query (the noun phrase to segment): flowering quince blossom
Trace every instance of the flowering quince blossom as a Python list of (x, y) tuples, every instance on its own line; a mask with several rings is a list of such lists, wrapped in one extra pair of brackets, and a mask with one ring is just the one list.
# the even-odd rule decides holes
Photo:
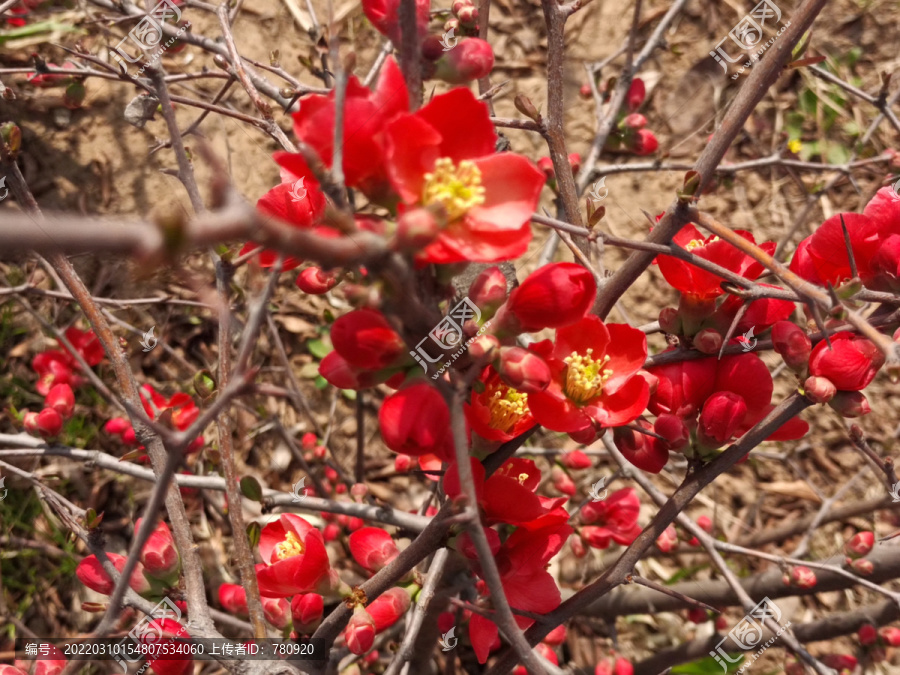
[(647, 357), (647, 339), (642, 331), (620, 324), (604, 324), (597, 316), (588, 316), (576, 323), (557, 330), (555, 341), (548, 340), (532, 345), (531, 349), (546, 360), (552, 372), (551, 383), (544, 391), (530, 394), (528, 401), (532, 414), (537, 422), (554, 431), (595, 434), (598, 429), (627, 424), (636, 419), (646, 407), (649, 395), (647, 380), (637, 375)]
[(610, 540), (623, 545), (630, 545), (642, 531), (637, 523), (640, 507), (640, 501), (635, 489), (630, 487), (616, 491), (608, 499), (597, 502), (589, 502), (582, 508), (581, 515), (582, 520), (586, 525), (580, 529), (579, 535), (591, 547), (601, 549), (609, 548)]
[(852, 269), (845, 242), (842, 221), (846, 227), (860, 280), (866, 287), (875, 290), (900, 291), (900, 199), (890, 185), (880, 189), (866, 206), (862, 214), (849, 213), (837, 214), (826, 220), (815, 232), (800, 243), (790, 265), (790, 269), (805, 279), (823, 286), (829, 283), (838, 286), (852, 277)]
[[(90, 555), (80, 561), (76, 569), (76, 576), (85, 586), (103, 595), (111, 595), (115, 586), (112, 578), (108, 575), (95, 555)], [(142, 564), (138, 563), (129, 582), (130, 587), (136, 592), (142, 595), (146, 595), (152, 590), (151, 583), (145, 575)], [(119, 572), (123, 571), (126, 560), (125, 556), (113, 553), (107, 553), (107, 556)]]
[(351, 554), (356, 561), (369, 572), (377, 572), (385, 566), (400, 553), (390, 534), (380, 528), (374, 527), (364, 527), (357, 530), (350, 535), (348, 541)]
[(415, 113), (401, 113), (388, 122), (384, 132), (387, 163), (393, 185), (402, 200), (401, 208), (420, 206), (438, 208), (447, 223), (435, 239), (416, 259), (421, 263), (492, 262), (514, 258), (524, 253), (531, 239), (530, 218), (537, 205), (544, 180), (543, 174), (525, 157), (509, 152), (496, 154), (496, 134), (486, 106), (467, 89), (457, 88), (434, 98)]
[(470, 400), (464, 407), (467, 421), (474, 432), (487, 441), (505, 442), (519, 435), (533, 426), (535, 422), (528, 406), (528, 394), (516, 390), (503, 383), (493, 366), (487, 366), (482, 372), (478, 381), (480, 385), (473, 389)]
[[(172, 410), (171, 421), (172, 425), (179, 431), (185, 431), (196, 421), (201, 411), (189, 394), (178, 392), (167, 398), (160, 393), (150, 384), (144, 384), (140, 389), (139, 393), (145, 411), (149, 418), (156, 420), (167, 410)], [(135, 447), (139, 446), (131, 423), (125, 418), (120, 417), (109, 420), (104, 426), (104, 431), (109, 434), (119, 436), (123, 443)], [(203, 448), (204, 442), (202, 435), (198, 435), (187, 448), (186, 452), (191, 453), (196, 452)], [(145, 462), (146, 455), (140, 459)]]
[(823, 340), (813, 349), (809, 359), (809, 371), (812, 376), (827, 378), (840, 391), (860, 391), (869, 385), (885, 362), (885, 358), (881, 351), (868, 339), (848, 332), (841, 332), (830, 336), (831, 347)]
[(259, 552), (266, 566), (256, 572), (260, 593), (267, 597), (284, 597), (312, 591), (330, 590), (331, 578), (331, 568), (321, 532), (299, 516), (287, 513), (265, 526), (260, 535)]
[(426, 383), (416, 383), (401, 389), (387, 398), (379, 411), (379, 422), (383, 439), (388, 447), (395, 452), (418, 457), (432, 455), (441, 460), (451, 461), (455, 455), (449, 409), (442, 395), (433, 387)]

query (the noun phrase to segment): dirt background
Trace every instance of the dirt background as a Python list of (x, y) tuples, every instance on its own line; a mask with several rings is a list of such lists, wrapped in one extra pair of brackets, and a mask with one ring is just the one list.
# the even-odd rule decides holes
[[(20, 74), (1, 77), (18, 95), (17, 101), (0, 100), (0, 119), (15, 119), (24, 132), (21, 166), (42, 208), (118, 217), (122, 222), (190, 209), (183, 186), (170, 174), (176, 163), (170, 151), (149, 152), (168, 136), (160, 116), (139, 130), (123, 121), (123, 109), (139, 91), (127, 83), (90, 79), (86, 106), (71, 113), (60, 108), (59, 90), (32, 88)], [(736, 1), (693, 1), (676, 21), (641, 74), (649, 91), (642, 111), (660, 141), (659, 158), (689, 163), (696, 158), (728, 103), (747, 79), (729, 80), (707, 54), (750, 7)], [(766, 445), (766, 450), (791, 453), (788, 463), (751, 461), (725, 476), (696, 500), (688, 514), (713, 516), (718, 530), (736, 536), (813, 512), (864, 464), (846, 442), (845, 421), (819, 406), (804, 414), (814, 429), (803, 442)], [(768, 93), (726, 156), (730, 163), (754, 159), (784, 147), (789, 127), (797, 129), (810, 161), (841, 161), (876, 115), (873, 106), (851, 98), (800, 69), (786, 73)], [(897, 71), (900, 1), (831, 1), (814, 27), (810, 53), (824, 55), (835, 73), (868, 93), (878, 92), (881, 73)], [(811, 192), (822, 186), (831, 173), (770, 168), (721, 179), (700, 205), (730, 225), (751, 230), (759, 241), (780, 238), (790, 227)], [(136, 354), (132, 365), (144, 378), (168, 392), (187, 387), (196, 368), (215, 366), (215, 313), (170, 303), (157, 307), (111, 308), (130, 343), (149, 325), (156, 324), (166, 356)], [(545, 109), (545, 35), (538, 1), (494, 0), (490, 36), (498, 60), (490, 81), (507, 85), (494, 100), (497, 116), (520, 117), (511, 103), (516, 93), (528, 95), (539, 109)], [(634, 3), (593, 1), (571, 19), (567, 28), (566, 127), (570, 152), (587, 153), (596, 125), (595, 103), (579, 96), (586, 64), (611, 55), (626, 39)], [(149, 275), (125, 261), (85, 255), (76, 261), (96, 295), (120, 298), (149, 297), (163, 292), (174, 298), (209, 300), (214, 284), (204, 255)], [(242, 55), (264, 62), (277, 47), (283, 67), (310, 86), (322, 86), (297, 60), (314, 52), (313, 42), (284, 0), (255, 0), (245, 3), (234, 32)], [(211, 114), (200, 127), (203, 137), (228, 164), (234, 185), (253, 202), (278, 182), (274, 142), (255, 127)], [(683, 171), (612, 174), (603, 226), (616, 235), (640, 238), (649, 228), (642, 210), (654, 215), (666, 208), (682, 180)], [(254, 474), (271, 487), (289, 486), (297, 470), (285, 448), (266, 435), (254, 438), (257, 415), (280, 417), (293, 432), (309, 430), (307, 422), (282, 400), (261, 398), (240, 413), (241, 432), (249, 439), (241, 472)], [(349, 306), (339, 292), (327, 298), (305, 298), (293, 287), (293, 275), (286, 275), (273, 302), (294, 368), (305, 377), (315, 368), (308, 341), (318, 337), (323, 312), (339, 313)], [(62, 31), (1, 43), (0, 60), (5, 68), (28, 66), (31, 52), (58, 63), (67, 56), (52, 43), (71, 45), (77, 38), (92, 53), (103, 54), (109, 31), (98, 8), (89, 5), (54, 15), (79, 27), (77, 36)], [(635, 660), (707, 630), (672, 614), (619, 620), (620, 648)], [(819, 201), (793, 243), (834, 212), (860, 210), (889, 174), (883, 162), (853, 171), (858, 189), (844, 178)], [(356, 422), (352, 403), (302, 380), (320, 425), (334, 424), (333, 449), (345, 468), (351, 469)], [(335, 5), (331, 34), (340, 37), (342, 52), (356, 51), (356, 75), (364, 76), (382, 44), (356, 2)], [(877, 451), (896, 452), (898, 393), (882, 375), (868, 391), (873, 411), (862, 423)], [(401, 508), (413, 508), (422, 493), (421, 479), (394, 476), (388, 454), (373, 450), (369, 468), (373, 493)], [(623, 298), (622, 305), (634, 326), (655, 321), (660, 308), (677, 300), (653, 268)], [(859, 527), (885, 536), (900, 523), (885, 514), (821, 528), (813, 539), (812, 557), (828, 557)], [(790, 601), (790, 619), (796, 623), (865, 604), (873, 597), (858, 590)], [(33, 598), (66, 607), (58, 616), (38, 611), (33, 629), (69, 626), (83, 629), (92, 618), (77, 610), (84, 592), (70, 586), (60, 595), (38, 590)], [(19, 377), (33, 354), (50, 343), (34, 325), (7, 345), (9, 377)], [(110, 481), (80, 488), (84, 502), (108, 510), (107, 523), (127, 522), (134, 502), (110, 505), (119, 488)], [(590, 665), (609, 643), (592, 637), (592, 624), (575, 627), (573, 645), (580, 666)], [(192, 47), (162, 60), (169, 74), (216, 67), (201, 49)], [(898, 144), (897, 133), (885, 122), (859, 150), (861, 157), (873, 157)], [(642, 561), (642, 574), (664, 579), (703, 557)], [(504, 129), (514, 150), (536, 159), (547, 152), (536, 134)], [(173, 93), (210, 100), (222, 81), (196, 80), (172, 87)], [(42, 301), (35, 304), (60, 326), (77, 321), (77, 312), (65, 303)], [(879, 496), (882, 487), (866, 473), (838, 504)], [(644, 41), (670, 3), (644, 2), (639, 45)], [(186, 8), (196, 34), (219, 36), (216, 18), (195, 8)], [(537, 226), (529, 254), (515, 262), (521, 279), (534, 265), (548, 233)], [(215, 567), (228, 567), (213, 526), (204, 547)], [(246, 92), (235, 85), (224, 100), (238, 111), (253, 114)], [(257, 289), (262, 277), (248, 265), (236, 278), (241, 292)], [(0, 265), (8, 276), (15, 267), (27, 271), (33, 281), (49, 283), (40, 267), (25, 263)], [(778, 650), (753, 666), (757, 674), (781, 672)], [(852, 648), (852, 639), (812, 645), (813, 654)], [(684, 470), (670, 464), (657, 484), (671, 490)], [(765, 568), (752, 560), (735, 559), (735, 571), (746, 574)], [(625, 257), (621, 252), (607, 249), (603, 265), (613, 271)], [(374, 415), (370, 414), (365, 432), (373, 448), (380, 447)], [(535, 446), (557, 448), (571, 445), (546, 432)], [(199, 159), (193, 163), (203, 192), (210, 172)], [(199, 111), (179, 107), (176, 114), (183, 129)], [(619, 73), (621, 57), (601, 73), (600, 82)], [(567, 547), (560, 565), (565, 577), (575, 563)], [(90, 436), (86, 439), (121, 454), (107, 438)], [(603, 155), (601, 164), (644, 160)], [(328, 4), (314, 2), (320, 21), (329, 15)], [(777, 378), (781, 394), (792, 384), (784, 372)], [(787, 18), (800, 3), (778, 2)], [(17, 208), (10, 198), (0, 205), (0, 228), (4, 211)], [(290, 133), (290, 117), (277, 113), (277, 122)], [(766, 549), (791, 552), (797, 540)], [(554, 212), (553, 195), (547, 189), (543, 206)], [(641, 523), (646, 523), (656, 508), (645, 505)], [(716, 577), (704, 566), (693, 578)], [(661, 336), (650, 339), (655, 350), (665, 348)], [(259, 349), (265, 354), (273, 346), (263, 337)], [(728, 625), (736, 623), (741, 613), (731, 610)], [(28, 395), (18, 392), (12, 399), (27, 403)], [(764, 356), (773, 368), (780, 360)], [(19, 315), (18, 326), (32, 323)], [(557, 258), (570, 259), (562, 247)]]

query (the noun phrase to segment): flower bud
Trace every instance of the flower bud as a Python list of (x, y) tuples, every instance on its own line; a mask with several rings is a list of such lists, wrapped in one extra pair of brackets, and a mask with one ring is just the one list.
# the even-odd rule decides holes
[(496, 311), (506, 300), (508, 296), (508, 285), (506, 277), (498, 266), (492, 266), (479, 273), (470, 286), (467, 295), (472, 302), (481, 309), (483, 315), (487, 313), (492, 316)]
[(581, 449), (562, 454), (560, 459), (561, 463), (567, 468), (571, 470), (575, 470), (589, 468), (592, 466), (592, 461)]
[(697, 624), (705, 623), (709, 618), (709, 615), (707, 610), (703, 608), (695, 607), (688, 610), (688, 619), (694, 623)]
[(231, 614), (241, 618), (245, 618), (249, 615), (246, 597), (246, 591), (242, 586), (237, 584), (224, 583), (220, 585), (218, 593), (219, 601), (224, 610)]
[(402, 454), (398, 454), (395, 458), (395, 471), (398, 473), (403, 473), (407, 472), (411, 468), (412, 462), (412, 458), (408, 455)]
[(640, 129), (646, 126), (647, 120), (644, 115), (637, 113), (633, 113), (626, 116), (623, 121), (624, 127), (632, 129)]
[(574, 535), (569, 538), (569, 544), (573, 554), (577, 558), (582, 558), (586, 556), (587, 550), (581, 538), (577, 535)]
[(347, 646), (351, 653), (358, 655), (364, 654), (372, 647), (376, 633), (374, 620), (369, 614), (363, 606), (356, 606), (352, 615), (345, 629), (344, 634)]
[(845, 418), (856, 418), (868, 414), (871, 410), (869, 403), (866, 397), (862, 392), (856, 391), (838, 391), (835, 395), (828, 403), (829, 406)]
[(298, 594), (293, 597), (291, 603), (291, 612), (295, 630), (302, 634), (312, 634), (320, 624), (322, 620), (324, 611), (324, 600), (321, 595), (314, 593), (307, 593), (305, 594)]
[(783, 576), (783, 583), (787, 586), (793, 586), (806, 589), (815, 587), (817, 580), (814, 572), (809, 568), (805, 566), (795, 566), (790, 569), (790, 572)]
[(378, 572), (400, 553), (390, 534), (378, 527), (364, 527), (353, 532), (349, 538), (349, 546), (352, 556), (362, 567), (371, 572)]
[(534, 105), (530, 98), (522, 94), (517, 94), (514, 99), (514, 104), (517, 110), (540, 125), (542, 119), (540, 113)]
[(550, 369), (546, 362), (539, 356), (521, 347), (503, 347), (500, 351), (500, 357), (497, 369), (501, 379), (508, 386), (524, 393), (533, 393), (543, 391), (549, 384), (552, 378)]
[(669, 525), (657, 539), (656, 542), (656, 546), (664, 553), (668, 553), (672, 551), (677, 547), (678, 539), (678, 535), (674, 526)]
[(350, 492), (351, 496), (358, 502), (368, 494), (368, 486), (363, 483), (354, 483), (351, 487)]
[(837, 391), (835, 385), (829, 380), (823, 377), (811, 376), (805, 380), (803, 387), (806, 397), (815, 403), (826, 403), (834, 397)]
[(64, 419), (68, 419), (73, 413), (75, 401), (72, 389), (69, 384), (60, 383), (53, 385), (45, 398), (44, 405), (46, 407), (55, 409)]
[(436, 62), (435, 77), (451, 84), (463, 84), (489, 75), (494, 65), (494, 54), (489, 43), (479, 38), (470, 37), (460, 41), (456, 47), (447, 52)]
[(564, 624), (560, 624), (546, 635), (542, 641), (548, 645), (555, 646), (562, 645), (566, 640), (566, 635), (567, 631)]
[(469, 28), (474, 28), (478, 20), (479, 14), (477, 9), (472, 4), (461, 8), (457, 15), (460, 25)]
[(812, 348), (810, 339), (801, 328), (789, 321), (778, 321), (773, 326), (771, 335), (774, 349), (783, 359), (788, 367), (798, 373), (803, 371), (807, 366)]
[(864, 646), (870, 646), (875, 644), (878, 639), (878, 632), (874, 625), (868, 624), (864, 624), (858, 631), (858, 639), (860, 644)]
[(562, 469), (558, 466), (554, 466), (551, 471), (551, 481), (555, 489), (561, 493), (572, 497), (576, 492), (576, 487), (574, 482), (570, 476)]
[[(141, 553), (140, 559), (145, 569), (146, 573), (153, 577), (167, 580), (178, 574), (180, 567), (180, 559), (171, 532), (166, 524), (162, 521), (157, 524), (156, 528), (147, 541)], [(142, 519), (137, 519), (136, 530), (141, 528)]]
[(579, 94), (582, 98), (586, 99), (590, 99), (592, 96), (592, 90), (590, 84), (585, 83), (581, 85), (579, 90)]
[(320, 268), (313, 266), (306, 268), (299, 273), (296, 279), (296, 286), (305, 293), (312, 295), (321, 295), (329, 291), (338, 283), (338, 279), (336, 275), (332, 273), (326, 272)]
[(668, 334), (678, 335), (682, 333), (683, 329), (682, 324), (681, 317), (677, 309), (670, 307), (666, 307), (660, 311), (658, 320), (662, 331)]
[(288, 624), (291, 615), (290, 606), (285, 598), (272, 598), (262, 597), (261, 599), (263, 612), (266, 620), (272, 625), (279, 629), (284, 629)]
[(63, 420), (60, 414), (53, 408), (45, 408), (37, 415), (36, 422), (37, 432), (45, 439), (56, 437), (62, 429), (63, 424)]
[(643, 103), (646, 96), (646, 89), (643, 81), (639, 78), (634, 78), (631, 83), (626, 98), (626, 103), (630, 111), (636, 111)]
[(665, 413), (658, 416), (653, 428), (655, 433), (665, 438), (668, 449), (676, 451), (686, 446), (690, 441), (690, 432), (682, 419), (675, 415)]
[(730, 441), (737, 432), (747, 413), (747, 405), (742, 397), (734, 393), (727, 392), (716, 392), (705, 402), (699, 418), (698, 439), (702, 445), (712, 449), (720, 447)]
[(457, 15), (461, 9), (465, 7), (472, 6), (472, 3), (468, 0), (454, 0), (451, 6), (451, 10), (454, 15)]
[(555, 177), (555, 170), (552, 159), (546, 155), (537, 160), (537, 166), (545, 175), (546, 179), (549, 180)]
[(396, 232), (392, 247), (398, 250), (415, 252), (425, 247), (436, 239), (441, 229), (441, 224), (430, 209), (416, 208), (405, 213), (398, 219)]
[(653, 154), (659, 148), (659, 142), (653, 132), (647, 129), (639, 129), (631, 149), (636, 155), (644, 156)]
[(573, 173), (574, 174), (578, 172), (580, 168), (581, 164), (581, 157), (579, 153), (570, 153), (568, 156), (568, 162), (570, 166)]
[(469, 346), (469, 354), (474, 359), (484, 359), (488, 361), (494, 361), (497, 357), (500, 346), (500, 342), (495, 336), (484, 334), (475, 337)]
[(900, 628), (892, 627), (885, 627), (880, 630), (880, 638), (888, 645), (894, 647), (900, 647)]
[(848, 675), (856, 670), (858, 662), (854, 656), (845, 654), (830, 654), (821, 659), (822, 663), (829, 667), (837, 670), (840, 675)]
[(699, 331), (693, 339), (693, 346), (699, 351), (705, 354), (712, 355), (718, 354), (723, 344), (723, 339), (721, 334), (714, 329), (708, 328)]
[(874, 573), (874, 566), (872, 562), (866, 559), (862, 559), (852, 560), (848, 558), (848, 567), (857, 574), (863, 576), (868, 576)]
[(381, 632), (393, 625), (404, 616), (411, 606), (411, 598), (406, 589), (399, 587), (393, 587), (374, 600), (366, 609), (374, 621), (376, 634)]
[(33, 411), (24, 410), (22, 411), (23, 419), (23, 426), (26, 431), (33, 434), (39, 433), (37, 423), (38, 413)]
[(855, 534), (845, 545), (844, 549), (847, 556), (853, 559), (862, 558), (869, 554), (873, 550), (875, 537), (874, 532), (870, 531), (862, 531)]
[(500, 319), (502, 327), (512, 329), (518, 328), (518, 332), (534, 332), (547, 328), (558, 328), (573, 324), (582, 319), (593, 305), (597, 290), (593, 276), (589, 270), (574, 263), (563, 262), (545, 265), (528, 276), (511, 294), (500, 315), (506, 310), (509, 316)]

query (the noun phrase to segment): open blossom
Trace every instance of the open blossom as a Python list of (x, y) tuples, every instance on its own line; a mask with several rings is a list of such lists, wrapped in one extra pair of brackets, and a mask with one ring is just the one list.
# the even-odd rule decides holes
[(884, 355), (872, 342), (865, 338), (848, 332), (840, 332), (830, 337), (832, 348), (823, 340), (812, 351), (809, 361), (809, 371), (812, 376), (828, 378), (839, 391), (860, 391), (869, 385), (885, 361)]
[(493, 366), (487, 366), (478, 379), (482, 386), (473, 388), (470, 401), (464, 407), (467, 421), (474, 432), (486, 440), (504, 442), (519, 435), (535, 424), (534, 420), (528, 407), (528, 395), (504, 384)]
[(509, 152), (497, 154), (495, 150), (496, 134), (486, 106), (467, 89), (457, 88), (436, 97), (413, 114), (400, 113), (389, 122), (384, 130), (387, 163), (393, 184), (405, 207), (434, 207), (442, 210), (447, 223), (437, 238), (417, 258), (420, 263), (491, 262), (513, 258), (524, 253), (531, 238), (530, 219), (537, 205), (544, 180), (543, 174), (525, 157)]
[(640, 501), (634, 488), (629, 487), (616, 491), (608, 499), (597, 502), (587, 502), (580, 513), (586, 526), (581, 528), (580, 532), (582, 539), (594, 548), (604, 549), (608, 547), (611, 540), (623, 545), (631, 544), (641, 531), (637, 523), (640, 507)]
[(403, 340), (380, 312), (370, 309), (358, 309), (350, 312), (338, 318), (331, 327), (331, 339), (335, 349), (325, 356), (320, 365), (319, 372), (328, 381), (339, 388), (358, 389), (374, 385), (389, 380), (393, 376), (402, 380), (404, 376), (400, 371), (400, 364), (409, 357)]
[(636, 419), (646, 406), (649, 394), (648, 383), (637, 375), (647, 356), (647, 342), (643, 332), (622, 324), (605, 324), (596, 316), (588, 316), (576, 323), (558, 330), (554, 342), (544, 341), (531, 347), (550, 364), (553, 379), (545, 391), (529, 394), (529, 406), (536, 421), (551, 430), (566, 432), (584, 432), (600, 428), (624, 425)]
[(265, 526), (260, 534), (259, 551), (266, 566), (257, 571), (260, 593), (267, 597), (284, 597), (316, 590), (320, 584), (327, 582), (331, 568), (321, 532), (299, 516), (287, 513)]

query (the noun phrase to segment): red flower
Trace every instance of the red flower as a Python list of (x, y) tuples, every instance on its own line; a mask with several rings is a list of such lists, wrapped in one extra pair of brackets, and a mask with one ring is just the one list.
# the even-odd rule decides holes
[(509, 387), (502, 382), (499, 375), (491, 365), (483, 370), (479, 380), (482, 386), (473, 388), (470, 402), (464, 406), (467, 421), (475, 433), (489, 441), (505, 442), (519, 435), (535, 424), (534, 420), (528, 407), (528, 395)]
[(636, 419), (647, 405), (649, 390), (646, 380), (636, 375), (647, 357), (646, 337), (642, 331), (620, 324), (605, 325), (597, 316), (588, 316), (577, 323), (557, 330), (555, 344), (545, 341), (531, 347), (545, 358), (550, 366), (553, 378), (546, 390), (529, 395), (529, 406), (536, 421), (551, 430), (566, 432), (581, 432), (599, 427), (607, 427), (624, 425)]
[(224, 583), (219, 586), (218, 596), (220, 605), (228, 612), (236, 616), (246, 618), (248, 615), (248, 609), (245, 590), (242, 586), (237, 584)]
[(67, 665), (67, 661), (62, 651), (54, 645), (50, 644), (46, 644), (41, 646), (41, 650), (48, 649), (49, 653), (47, 655), (41, 654), (36, 661), (21, 660), (17, 659), (14, 663), (14, 667), (4, 665), (0, 667), (0, 675), (59, 675)]
[(336, 351), (352, 366), (362, 369), (377, 370), (391, 365), (407, 352), (404, 342), (380, 312), (369, 309), (358, 309), (339, 317), (331, 327), (331, 339)]
[[(84, 585), (93, 590), (104, 595), (111, 595), (115, 586), (114, 582), (102, 567), (95, 555), (91, 555), (81, 560), (76, 568), (76, 576)], [(139, 563), (132, 574), (129, 584), (134, 591), (140, 594), (145, 594), (151, 590), (151, 586), (143, 572), (143, 566)], [(125, 556), (113, 553), (106, 553), (109, 559), (120, 574), (124, 567), (126, 560)]]
[[(795, 308), (795, 303), (790, 301), (772, 298), (763, 298), (752, 301), (736, 327), (735, 334), (744, 333), (753, 328), (757, 334), (778, 322), (790, 317)], [(724, 335), (743, 304), (743, 300), (736, 296), (729, 294), (716, 312), (716, 316), (723, 319), (720, 326), (721, 331)], [(778, 288), (769, 284), (760, 283), (759, 286), (776, 289)]]
[(267, 566), (257, 571), (260, 593), (267, 597), (283, 597), (315, 590), (329, 576), (330, 566), (322, 534), (301, 517), (289, 513), (281, 515), (279, 519), (266, 525), (261, 532), (259, 546), (260, 555)]
[(447, 225), (419, 257), (420, 263), (491, 262), (513, 258), (524, 253), (531, 238), (530, 218), (537, 205), (544, 180), (543, 174), (525, 157), (512, 153), (495, 154), (496, 135), (486, 106), (467, 89), (457, 88), (436, 97), (414, 114), (401, 113), (388, 123), (384, 132), (387, 161), (394, 186), (405, 206), (443, 207)]
[(611, 539), (622, 545), (630, 545), (642, 530), (637, 524), (640, 507), (640, 501), (634, 488), (629, 487), (617, 491), (605, 500), (588, 502), (581, 511), (582, 520), (589, 526), (581, 528), (581, 536), (591, 547), (603, 549), (608, 547)]
[(593, 304), (596, 294), (596, 284), (592, 274), (585, 267), (572, 263), (563, 262), (546, 265), (532, 273), (514, 291), (496, 319), (502, 324), (509, 323), (510, 333), (535, 332), (547, 328), (560, 328), (575, 323), (584, 317)]
[(103, 347), (98, 338), (91, 330), (86, 331), (82, 331), (75, 327), (71, 327), (65, 331), (65, 336), (75, 350), (85, 361), (90, 366), (96, 366), (103, 360), (105, 353)]
[[(141, 387), (140, 395), (146, 413), (152, 419), (157, 419), (167, 410), (172, 409), (171, 421), (174, 427), (180, 431), (185, 431), (196, 421), (201, 412), (191, 397), (186, 393), (178, 392), (167, 398), (158, 392), (150, 384), (145, 384)], [(191, 444), (188, 448), (188, 452), (194, 452), (202, 448), (204, 441), (201, 434)]]
[[(652, 473), (659, 473), (668, 461), (669, 457), (669, 452), (665, 445), (658, 439), (630, 428), (616, 426), (613, 430), (613, 440), (616, 446), (629, 462), (642, 470)], [(652, 431), (654, 427), (644, 420), (638, 419), (635, 424), (648, 431)]]
[(847, 332), (841, 332), (831, 336), (832, 349), (823, 339), (812, 351), (809, 362), (810, 375), (826, 378), (832, 382), (838, 390), (849, 391), (860, 391), (869, 385), (885, 361), (884, 356), (878, 348), (866, 338)]
[(379, 420), (382, 436), (387, 445), (392, 451), (418, 457), (427, 454), (434, 454), (445, 460), (451, 460), (455, 455), (451, 429), (449, 408), (440, 393), (429, 384), (419, 383), (400, 390), (386, 398), (379, 412)]
[(411, 599), (409, 593), (402, 587), (393, 587), (376, 598), (366, 609), (374, 621), (376, 633), (380, 633), (394, 624), (401, 619), (411, 606)]
[[(399, 19), (400, 0), (363, 0), (362, 5), (365, 16), (381, 34), (389, 38), (395, 46), (400, 46), (402, 38)], [(416, 11), (418, 32), (420, 36), (424, 35), (427, 29), (429, 18), (430, 0), (416, 0)]]
[[(393, 58), (388, 58), (383, 65), (375, 90), (371, 91), (362, 85), (355, 76), (349, 76), (344, 107), (344, 124), (342, 161), (346, 184), (359, 189), (371, 200), (381, 203), (389, 203), (394, 200), (386, 165), (383, 135), (386, 123), (395, 115), (408, 109), (408, 95), (406, 85), (399, 68)], [(305, 97), (301, 103), (301, 111), (293, 115), (295, 132), (299, 139), (313, 148), (328, 167), (332, 165), (335, 116), (335, 95), (333, 90), (327, 96), (315, 95)], [(299, 154), (275, 153), (275, 161), (299, 175), (304, 175), (305, 164)], [(396, 0), (385, 0), (385, 6), (391, 3), (396, 11)]]
[(362, 567), (371, 572), (378, 572), (399, 554), (396, 544), (387, 532), (377, 527), (364, 527), (357, 530), (350, 535), (348, 541), (350, 550), (353, 557)]
[[(191, 637), (185, 628), (179, 623), (171, 619), (152, 619), (146, 628), (150, 629), (143, 632), (140, 638), (141, 642), (154, 645), (150, 649), (154, 649), (159, 651), (148, 653), (168, 654), (164, 657), (155, 659), (149, 658), (148, 663), (157, 675), (186, 675), (193, 670), (193, 660), (172, 658), (171, 654), (175, 653), (175, 639), (186, 640)], [(166, 644), (174, 646), (167, 648)]]
[[(715, 236), (704, 237), (693, 224), (688, 224), (673, 237), (673, 242), (697, 256), (714, 263), (748, 279), (754, 280), (760, 276), (764, 270), (763, 266), (727, 242)], [(656, 259), (660, 270), (668, 283), (683, 294), (708, 299), (717, 297), (725, 293), (720, 286), (723, 278), (677, 258), (666, 255), (659, 255)], [(773, 241), (760, 244), (761, 249), (770, 254), (774, 252), (776, 245)], [(752, 243), (756, 243), (751, 233), (741, 230), (735, 230), (738, 234)]]
[(73, 387), (81, 385), (85, 380), (74, 372), (71, 356), (67, 353), (60, 350), (48, 350), (36, 355), (32, 361), (32, 367), (39, 378), (35, 388), (39, 394), (46, 396), (55, 384), (68, 384)]
[(347, 646), (351, 653), (359, 655), (363, 654), (371, 649), (374, 642), (376, 632), (374, 620), (363, 607), (359, 605), (355, 607), (354, 612), (345, 628), (344, 633)]
[(321, 622), (324, 612), (324, 600), (321, 595), (313, 593), (295, 595), (292, 599), (291, 604), (292, 617), (295, 631), (302, 634), (312, 634)]
[[(171, 532), (165, 522), (160, 521), (148, 539), (141, 553), (141, 561), (147, 574), (160, 579), (168, 579), (178, 574), (180, 567), (180, 559)], [(135, 527), (136, 531), (141, 528), (142, 519), (138, 518)]]

